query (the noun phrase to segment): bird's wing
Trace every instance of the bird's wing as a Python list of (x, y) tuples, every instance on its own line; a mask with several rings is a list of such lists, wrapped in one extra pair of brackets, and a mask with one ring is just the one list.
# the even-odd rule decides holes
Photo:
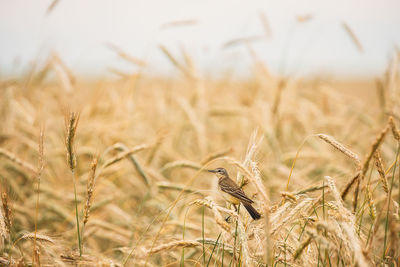
[(229, 178), (224, 178), (226, 179), (222, 179), (219, 181), (219, 185), (222, 191), (229, 194), (238, 199), (241, 201), (248, 203), (253, 203), (253, 201), (249, 198), (248, 198), (244, 192), (234, 181)]

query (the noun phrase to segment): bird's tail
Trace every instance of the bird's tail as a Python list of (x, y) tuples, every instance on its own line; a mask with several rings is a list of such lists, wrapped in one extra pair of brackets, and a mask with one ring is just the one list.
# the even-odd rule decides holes
[(242, 202), (243, 205), (246, 209), (250, 215), (254, 220), (257, 220), (261, 218), (261, 214), (250, 204), (248, 203), (244, 203)]

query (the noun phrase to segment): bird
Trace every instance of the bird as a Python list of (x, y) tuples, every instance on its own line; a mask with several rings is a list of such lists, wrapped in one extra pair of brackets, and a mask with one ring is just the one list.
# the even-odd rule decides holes
[(234, 205), (236, 210), (236, 205), (242, 203), (250, 215), (255, 221), (261, 218), (261, 214), (251, 205), (255, 202), (249, 198), (245, 193), (242, 188), (237, 185), (235, 181), (230, 178), (227, 171), (223, 168), (216, 168), (218, 169), (208, 170), (208, 172), (215, 173), (219, 179), (218, 184), (218, 188), (225, 200)]

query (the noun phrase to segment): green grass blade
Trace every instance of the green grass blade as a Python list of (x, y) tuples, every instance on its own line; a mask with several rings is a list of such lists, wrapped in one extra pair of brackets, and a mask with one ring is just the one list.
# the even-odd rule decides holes
[(205, 243), (204, 228), (204, 209), (205, 209), (203, 205), (202, 210), (202, 239), (203, 247), (202, 245), (203, 251), (203, 266), (205, 266)]
[[(182, 238), (184, 241), (185, 237), (186, 221), (187, 216), (189, 209), (189, 207), (186, 211), (183, 224), (183, 231)], [(182, 248), (181, 262), (180, 265), (182, 267), (184, 266), (184, 248)], [(204, 238), (203, 239), (204, 241)]]
[(221, 267), (225, 266), (224, 265), (224, 258), (225, 254), (224, 256), (225, 247), (224, 249), (224, 244), (223, 242), (222, 253), (222, 258)]
[(81, 236), (80, 232), (79, 217), (78, 207), (77, 194), (76, 186), (75, 175), (73, 171), (72, 174), (72, 175), (74, 187), (74, 197), (76, 217), (76, 223), (77, 229), (78, 239), (79, 253), (81, 257), (82, 255), (82, 249)]
[[(208, 267), (211, 260), (216, 247), (221, 236), (221, 232), (218, 236), (218, 237), (213, 247), (211, 254), (209, 258), (206, 266)], [(203, 242), (204, 244), (204, 241)]]
[(397, 162), (400, 150), (400, 146), (399, 144), (397, 151), (394, 165), (393, 169), (393, 173), (392, 177), (391, 184), (388, 196), (386, 217), (385, 226), (384, 245), (384, 246), (382, 258), (383, 262), (385, 260), (387, 245), (387, 233), (389, 225), (389, 214), (390, 208), (391, 198), (393, 187), (394, 180), (396, 168), (397, 168)]

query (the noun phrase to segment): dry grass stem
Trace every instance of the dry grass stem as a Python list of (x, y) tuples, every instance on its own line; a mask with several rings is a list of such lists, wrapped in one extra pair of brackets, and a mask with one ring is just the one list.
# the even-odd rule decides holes
[(297, 199), (295, 195), (289, 192), (281, 192), (281, 195), (282, 197), (287, 199), (295, 203), (297, 202)]
[(39, 154), (38, 166), (37, 171), (37, 176), (39, 180), (43, 170), (45, 165), (44, 150), (44, 127), (42, 127), (39, 134), (38, 150)]
[[(130, 154), (129, 156), (129, 160), (131, 161), (139, 175), (141, 176), (145, 184), (148, 186), (150, 185), (150, 180), (149, 178), (140, 164), (133, 154)], [(124, 152), (129, 151), (129, 148), (125, 145), (121, 143), (118, 143), (114, 145), (113, 148)]]
[(350, 27), (348, 24), (343, 22), (342, 25), (344, 29), (355, 45), (360, 52), (363, 52), (363, 48), (360, 41), (359, 40), (352, 29)]
[(151, 249), (147, 249), (142, 252), (139, 258), (143, 258), (149, 255), (151, 255), (163, 252), (163, 251), (167, 251), (172, 250), (179, 248), (186, 248), (202, 246), (202, 243), (199, 242), (195, 240), (180, 240), (178, 241), (174, 241), (164, 244), (158, 246)]
[(261, 35), (252, 35), (254, 36), (242, 37), (233, 39), (226, 42), (222, 45), (222, 48), (225, 49), (240, 45), (244, 44), (248, 44), (252, 42), (259, 41), (265, 39), (265, 36)]
[(364, 252), (365, 255), (369, 255), (369, 254), (371, 250), (374, 239), (377, 232), (380, 226), (380, 224), (378, 223), (381, 219), (384, 212), (384, 211), (385, 210), (381, 209), (378, 215), (375, 219), (372, 226), (373, 228), (371, 235), (371, 236), (368, 241), (365, 247)]
[(365, 156), (361, 169), (361, 173), (360, 174), (357, 178), (357, 183), (356, 188), (354, 193), (353, 206), (353, 210), (356, 211), (358, 200), (359, 191), (361, 182), (364, 178), (367, 171), (369, 167), (369, 164), (376, 151), (379, 147), (383, 141), (385, 136), (387, 133), (389, 129), (389, 122), (385, 127), (377, 136), (373, 144), (371, 145), (369, 153)]
[(306, 247), (308, 247), (308, 246), (311, 242), (313, 238), (312, 234), (311, 236), (310, 234), (309, 237), (301, 243), (301, 244), (296, 250), (293, 256), (293, 259), (296, 260), (303, 252)]
[(343, 200), (345, 199), (351, 188), (354, 184), (355, 182), (359, 180), (359, 176), (361, 175), (360, 172), (357, 172), (353, 177), (347, 184), (341, 195)]
[(370, 216), (372, 221), (374, 221), (377, 215), (376, 210), (376, 208), (370, 186), (368, 184), (367, 189), (367, 196), (369, 211)]
[(38, 228), (37, 226), (38, 222), (39, 211), (40, 193), (41, 176), (44, 168), (45, 163), (44, 156), (44, 128), (42, 125), (39, 135), (38, 149), (39, 153), (38, 167), (37, 174), (37, 194), (35, 212), (34, 222), (35, 226), (34, 234), (34, 238), (33, 253), (35, 253), (36, 249), (36, 236)]
[(194, 205), (205, 206), (211, 209), (216, 208), (218, 211), (223, 212), (235, 217), (237, 216), (237, 213), (232, 210), (219, 206), (214, 203), (214, 205), (212, 205), (211, 206), (210, 201), (213, 201), (209, 198), (204, 198), (206, 199), (199, 199), (192, 202), (188, 205)]
[(287, 82), (286, 80), (282, 79), (283, 80), (279, 81), (276, 91), (275, 97), (272, 108), (272, 114), (275, 116), (277, 116), (279, 109), (279, 108), (281, 101), (284, 88), (285, 89)]
[(28, 233), (23, 235), (20, 239), (25, 240), (35, 240), (36, 238), (36, 241), (45, 242), (53, 244), (56, 244), (56, 241), (52, 238), (48, 236), (41, 234), (37, 233), (33, 232), (35, 233)]
[(49, 6), (48, 7), (46, 13), (46, 15), (48, 15), (52, 12), (59, 2), (59, 0), (53, 0)]
[(154, 158), (157, 152), (161, 145), (164, 141), (167, 135), (167, 131), (166, 130), (162, 130), (158, 132), (156, 139), (153, 146), (152, 147), (149, 153), (149, 155), (146, 162), (147, 165), (150, 165)]
[(12, 221), (12, 210), (9, 201), (8, 194), (5, 192), (4, 191), (1, 195), (2, 201), (3, 213), (3, 217), (4, 225), (2, 228), (4, 227), (4, 229), (7, 234), (7, 236), (11, 233)]
[(250, 164), (254, 175), (249, 176), (251, 181), (252, 181), (257, 189), (260, 193), (262, 197), (263, 205), (265, 205), (265, 210), (267, 213), (269, 209), (268, 207), (270, 200), (269, 202), (269, 198), (266, 192), (265, 186), (263, 185), (261, 175), (257, 165), (255, 162), (251, 162)]
[(299, 195), (307, 193), (316, 191), (321, 190), (328, 187), (327, 185), (322, 185), (324, 186), (313, 186), (309, 188), (304, 189), (296, 192), (296, 193), (293, 194), (295, 195)]
[(329, 187), (336, 202), (340, 207), (340, 208), (344, 208), (343, 204), (343, 200), (336, 186), (334, 181), (331, 177), (327, 176), (325, 176), (325, 179)]
[(83, 223), (84, 225), (88, 222), (92, 200), (94, 188), (95, 178), (97, 165), (98, 163), (98, 159), (96, 158), (95, 157), (92, 161), (91, 165), (91, 169), (87, 184), (87, 196), (86, 203), (84, 208)]
[(113, 44), (109, 43), (108, 42), (107, 47), (116, 52), (119, 57), (133, 64), (138, 66), (143, 67), (147, 65), (145, 61), (141, 60), (130, 55), (124, 51), (119, 47)]
[(359, 167), (361, 164), (361, 162), (359, 156), (355, 153), (336, 140), (332, 137), (324, 134), (318, 134), (317, 136), (321, 139), (325, 141), (327, 143), (331, 145), (338, 150), (354, 161)]
[(165, 174), (173, 169), (178, 168), (188, 168), (196, 170), (200, 170), (202, 167), (202, 165), (198, 164), (198, 163), (186, 160), (180, 160), (176, 161), (168, 163), (161, 168), (161, 173)]
[(244, 259), (244, 265), (247, 266), (253, 266), (252, 262), (251, 261), (249, 253), (249, 245), (247, 236), (245, 228), (242, 221), (241, 221), (240, 217), (238, 217), (237, 226), (237, 232), (239, 239), (239, 244), (241, 248), (242, 254), (242, 259)]
[(5, 240), (8, 238), (8, 231), (7, 229), (5, 215), (4, 217), (3, 212), (1, 208), (0, 211), (0, 245), (3, 245)]
[(228, 148), (223, 150), (217, 151), (208, 155), (201, 160), (201, 164), (204, 165), (213, 160), (217, 158), (227, 156), (225, 155), (230, 154), (234, 151), (233, 148)]
[(396, 257), (397, 253), (400, 243), (399, 233), (400, 231), (400, 224), (398, 216), (396, 217), (397, 213), (396, 215), (392, 214), (391, 215), (391, 216), (389, 224), (389, 246), (388, 246), (390, 249), (388, 255), (394, 258)]
[(180, 63), (178, 61), (170, 52), (165, 46), (161, 45), (160, 44), (159, 48), (175, 67), (188, 77), (190, 78), (192, 77), (192, 73), (189, 71)]
[(198, 21), (196, 20), (190, 19), (188, 20), (181, 20), (173, 21), (166, 23), (162, 24), (160, 27), (160, 28), (165, 29), (184, 26), (189, 26), (197, 24)]
[(391, 116), (389, 119), (390, 128), (391, 128), (393, 136), (399, 143), (400, 141), (400, 133), (395, 124), (393, 117)]
[(188, 117), (191, 124), (196, 132), (197, 141), (199, 149), (199, 155), (203, 155), (206, 145), (206, 141), (204, 137), (206, 134), (206, 128), (205, 128), (203, 123), (202, 122), (201, 117), (191, 104), (184, 98), (180, 96), (177, 100), (177, 102), (182, 109)]
[(108, 160), (103, 164), (102, 168), (105, 168), (110, 166), (131, 155), (135, 154), (139, 152), (149, 148), (150, 146), (146, 144), (142, 144), (134, 147), (127, 151), (123, 152), (119, 154), (115, 157)]
[(360, 190), (361, 179), (360, 178), (356, 180), (356, 185), (353, 197), (353, 211), (356, 212), (358, 203), (359, 190)]
[(74, 112), (70, 112), (67, 122), (66, 127), (66, 139), (65, 143), (67, 148), (67, 162), (70, 169), (73, 172), (76, 167), (76, 155), (74, 145), (75, 136), (79, 120), (79, 114)]
[(169, 182), (159, 182), (156, 184), (158, 188), (163, 189), (181, 191), (183, 191), (187, 193), (191, 193), (203, 196), (205, 194), (193, 188), (187, 187), (186, 187), (183, 185), (177, 184), (173, 184)]
[(231, 216), (235, 216), (236, 214), (231, 211), (217, 206), (210, 198), (207, 198), (203, 200), (197, 200), (191, 203), (192, 204), (200, 205), (205, 206), (211, 209), (213, 213), (216, 223), (224, 230), (228, 232), (230, 232), (231, 229), (229, 224), (224, 220), (220, 213), (220, 210), (224, 211), (231, 215)]
[(348, 241), (350, 242), (353, 251), (355, 255), (355, 258), (359, 266), (368, 266), (367, 261), (361, 249), (361, 243), (356, 233), (355, 226), (355, 218), (353, 214), (348, 210), (344, 206), (343, 200), (340, 195), (332, 178), (328, 176), (324, 176), (335, 200), (336, 204), (338, 208), (338, 211), (342, 219), (338, 222), (341, 226), (343, 231), (346, 233)]
[(53, 54), (50, 61), (51, 65), (53, 68), (59, 80), (61, 85), (65, 91), (65, 92), (69, 94), (73, 92), (76, 79), (72, 73), (72, 72), (56, 54)]
[(381, 183), (382, 183), (382, 186), (386, 194), (388, 194), (388, 184), (385, 172), (385, 168), (383, 164), (383, 162), (379, 151), (378, 149), (374, 155), (375, 161), (375, 165), (379, 174)]
[(26, 169), (35, 174), (36, 174), (37, 170), (34, 166), (29, 163), (18, 158), (17, 156), (10, 152), (4, 149), (0, 148), (0, 155), (3, 156), (12, 162)]
[(389, 125), (387, 125), (376, 137), (376, 138), (373, 144), (371, 145), (369, 153), (365, 156), (363, 162), (361, 170), (361, 177), (359, 178), (363, 179), (368, 169), (370, 161), (379, 147), (383, 141), (385, 136), (387, 133), (389, 129)]
[(277, 225), (272, 228), (271, 233), (272, 236), (276, 234), (277, 234), (278, 231), (287, 224), (296, 218), (302, 210), (307, 209), (312, 203), (313, 199), (309, 198), (307, 198), (297, 204), (293, 209), (291, 209), (287, 216), (282, 220)]

